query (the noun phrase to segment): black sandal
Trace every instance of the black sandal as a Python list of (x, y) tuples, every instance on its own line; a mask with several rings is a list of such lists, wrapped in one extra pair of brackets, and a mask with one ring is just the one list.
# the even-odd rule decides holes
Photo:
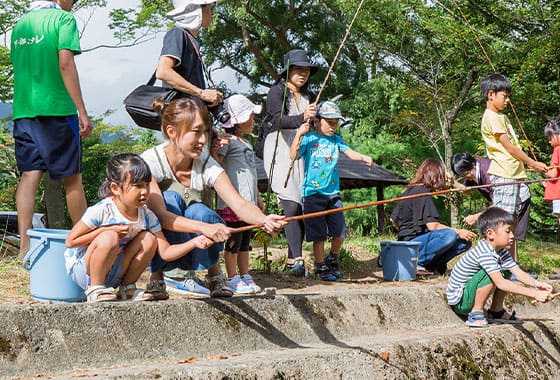
[(524, 322), (520, 320), (516, 317), (516, 312), (512, 311), (507, 319), (503, 318), (506, 311), (505, 309), (502, 309), (498, 311), (488, 310), (487, 313), (490, 316), (489, 321), (493, 322), (510, 323), (514, 324), (516, 323), (520, 323)]

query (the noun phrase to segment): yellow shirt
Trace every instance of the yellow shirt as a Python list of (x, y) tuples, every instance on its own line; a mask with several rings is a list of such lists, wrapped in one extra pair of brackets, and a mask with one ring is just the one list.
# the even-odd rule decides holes
[(487, 108), (483, 115), (481, 123), (481, 131), (486, 147), (487, 157), (492, 160), (488, 172), (489, 174), (505, 178), (518, 179), (522, 179), (527, 178), (523, 163), (509, 153), (498, 139), (501, 134), (507, 134), (512, 144), (517, 148), (521, 149), (518, 139), (507, 116), (493, 111)]

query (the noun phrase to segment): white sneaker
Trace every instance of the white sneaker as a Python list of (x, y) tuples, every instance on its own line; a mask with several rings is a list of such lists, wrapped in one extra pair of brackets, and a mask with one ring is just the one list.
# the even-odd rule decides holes
[(191, 277), (186, 278), (183, 280), (178, 280), (167, 277), (163, 277), (168, 291), (186, 295), (194, 297), (210, 297), (210, 290), (203, 286), (198, 283), (195, 278)]
[(241, 278), (245, 284), (252, 288), (254, 293), (259, 293), (261, 292), (261, 288), (257, 285), (250, 274), (246, 274), (241, 277)]
[(252, 287), (246, 284), (242, 278), (238, 275), (236, 275), (227, 281), (227, 288), (236, 294), (249, 294), (254, 293), (254, 291)]

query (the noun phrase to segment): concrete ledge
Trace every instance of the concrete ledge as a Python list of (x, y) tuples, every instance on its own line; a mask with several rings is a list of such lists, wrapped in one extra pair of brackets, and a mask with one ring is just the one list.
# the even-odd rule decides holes
[[(456, 316), (446, 304), (443, 286), (400, 286), (392, 288), (376, 288), (317, 294), (282, 295), (272, 298), (263, 296), (251, 297), (236, 297), (224, 300), (177, 300), (155, 303), (69, 304), (10, 306), (0, 307), (0, 377), (6, 377), (53, 373), (79, 368), (98, 368), (110, 365), (134, 365), (156, 360), (171, 360), (265, 350), (303, 349), (311, 345), (339, 346), (341, 341), (368, 336), (387, 337), (396, 332), (411, 329), (437, 329), (451, 334), (464, 326), (464, 322)], [(524, 317), (557, 311), (554, 303), (533, 305), (524, 297), (507, 298), (508, 307), (514, 306), (520, 316)]]
[(79, 378), (84, 379), (202, 379), (206, 380), (223, 379), (334, 379), (473, 379), (477, 378), (498, 379), (554, 379), (559, 377), (560, 349), (557, 343), (560, 321), (559, 317), (547, 317), (527, 322), (521, 326), (504, 325), (475, 330), (462, 326), (447, 330), (434, 328), (419, 330), (407, 330), (387, 335), (366, 336), (333, 344), (312, 344), (297, 349), (266, 351), (254, 351), (247, 353), (186, 358), (181, 360), (145, 362), (140, 365), (68, 371), (48, 376), (49, 379)]

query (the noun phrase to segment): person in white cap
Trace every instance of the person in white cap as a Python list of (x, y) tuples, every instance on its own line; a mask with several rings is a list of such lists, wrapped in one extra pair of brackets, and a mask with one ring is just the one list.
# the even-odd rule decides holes
[[(252, 133), (254, 124), (254, 114), (260, 114), (262, 107), (253, 103), (245, 96), (237, 94), (227, 98), (224, 102), (224, 106), (231, 116), (229, 122), (221, 125), (232, 135), (228, 143), (221, 146), (213, 146), (212, 155), (223, 167), (230, 179), (232, 184), (243, 198), (263, 209), (263, 204), (259, 196), (257, 185), (257, 175), (253, 148), (251, 144), (244, 136)], [(262, 290), (255, 282), (249, 272), (249, 248), (251, 236), (251, 231), (233, 233), (225, 245), (224, 254), (229, 287), (232, 292), (242, 294), (257, 293)], [(217, 212), (226, 223), (228, 227), (237, 228), (246, 225), (221, 198), (218, 198), (217, 207)]]
[(175, 22), (175, 27), (166, 33), (155, 76), (171, 87), (184, 93), (196, 96), (203, 100), (210, 107), (216, 106), (222, 102), (223, 96), (221, 92), (216, 89), (207, 89), (204, 74), (203, 62), (200, 53), (200, 45), (196, 38), (200, 29), (209, 27), (212, 22), (212, 12), (217, 0), (173, 0), (174, 9), (165, 16)]

